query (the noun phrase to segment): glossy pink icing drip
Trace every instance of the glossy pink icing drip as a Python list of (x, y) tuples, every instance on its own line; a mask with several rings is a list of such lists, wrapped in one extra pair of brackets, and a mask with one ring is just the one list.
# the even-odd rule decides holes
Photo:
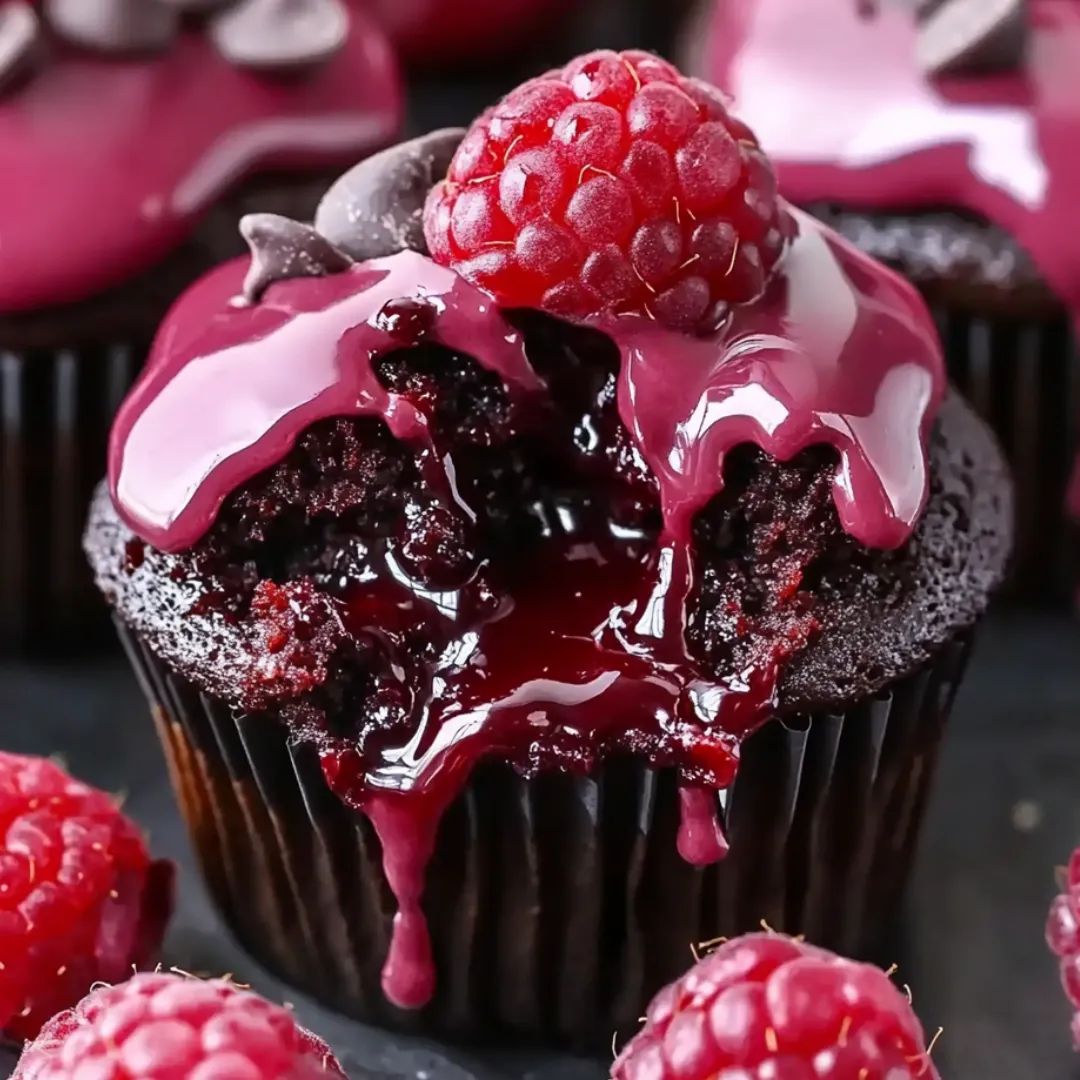
[(727, 854), (729, 847), (716, 813), (716, 793), (710, 790), (684, 785), (679, 789), (680, 813), (680, 825), (677, 840), (677, 845), (680, 856), (689, 863), (696, 866), (707, 866), (720, 860)]
[[(881, 2), (875, 17), (860, 17), (856, 0), (724, 0), (716, 3), (707, 38), (704, 75), (733, 95), (738, 114), (753, 128), (774, 163), (783, 194), (796, 203), (831, 201), (854, 207), (883, 209), (958, 208), (983, 216), (1017, 239), (1071, 312), (1080, 333), (1080, 200), (1077, 186), (1080, 164), (1080, 5), (1076, 0), (1027, 0), (1034, 30), (1024, 71), (928, 81), (916, 66), (916, 20), (902, 6)], [(1080, 471), (1075, 471), (1069, 507), (1080, 516)]]
[[(868, 546), (893, 547), (904, 542), (921, 513), (927, 493), (925, 438), (944, 388), (940, 349), (929, 315), (914, 289), (796, 210), (798, 234), (764, 298), (737, 309), (719, 335), (703, 340), (665, 331), (641, 316), (624, 316), (603, 324), (622, 352), (618, 402), (620, 414), (659, 483), (668, 532), (687, 540), (692, 517), (722, 486), (722, 457), (732, 446), (749, 441), (784, 461), (812, 443), (830, 443), (841, 453), (833, 492), (844, 528)], [(361, 265), (349, 273), (279, 284), (254, 308), (235, 307), (247, 261), (238, 259), (209, 274), (185, 295), (163, 322), (146, 370), (117, 417), (110, 443), (109, 477), (116, 506), (132, 530), (163, 551), (183, 551), (204, 535), (229, 492), (283, 457), (301, 430), (317, 420), (337, 415), (380, 415), (399, 439), (422, 437), (424, 420), (409, 403), (384, 391), (371, 370), (371, 358), (402, 343), (374, 321), (388, 299), (432, 297), (441, 311), (431, 338), (475, 357), (519, 394), (540, 391), (519, 334), (495, 311), (489, 296), (422, 256), (408, 252)]]
[(282, 77), (242, 70), (223, 59), (200, 32), (187, 32), (163, 55), (137, 59), (95, 56), (73, 50), (59, 51), (24, 87), (0, 99), (0, 313), (11, 313), (84, 300), (148, 268), (183, 241), (213, 201), (251, 173), (267, 169), (304, 170), (351, 165), (359, 156), (392, 140), (401, 122), (402, 102), (396, 66), (385, 37), (359, 9), (355, 9), (347, 45), (331, 59), (301, 76)]
[[(843, 525), (867, 545), (902, 544), (919, 518), (927, 493), (926, 435), (943, 392), (942, 360), (931, 320), (913, 288), (796, 211), (797, 237), (763, 298), (736, 311), (721, 333), (705, 341), (662, 331), (641, 317), (621, 317), (603, 326), (620, 348), (619, 413), (659, 483), (666, 527), (657, 549), (643, 562), (606, 553), (585, 542), (551, 554), (510, 589), (510, 606), (475, 625), (450, 596), (436, 603), (413, 584), (389, 607), (371, 592), (344, 598), (344, 620), (361, 632), (373, 625), (392, 651), (401, 629), (385, 616), (389, 609), (436, 626), (448, 646), (429, 678), (443, 685), (416, 705), (414, 737), (370, 760), (337, 748), (322, 755), (330, 787), (371, 819), (383, 842), (385, 873), (399, 903), (383, 984), (389, 998), (412, 1008), (429, 997), (434, 978), (420, 904), (424, 873), (443, 813), (484, 755), (512, 757), (526, 739), (571, 744), (584, 768), (605, 748), (649, 748), (652, 760), (707, 778), (682, 787), (679, 851), (696, 865), (713, 861), (726, 851), (714, 793), (733, 781), (740, 741), (773, 713), (781, 654), (728, 678), (703, 677), (687, 653), (683, 630), (693, 575), (690, 529), (693, 513), (720, 489), (725, 451), (747, 440), (784, 459), (813, 443), (830, 442), (841, 455), (833, 491)], [(526, 357), (522, 340), (481, 291), (420, 255), (404, 252), (331, 277), (280, 282), (255, 307), (234, 306), (247, 265), (240, 259), (205, 277), (180, 300), (162, 326), (147, 368), (117, 418), (110, 448), (110, 485), (119, 513), (133, 530), (159, 549), (180, 552), (203, 536), (230, 491), (282, 458), (301, 431), (320, 418), (349, 414), (376, 415), (444, 472), (441, 487), (453, 496), (452, 462), (435, 462), (424, 418), (411, 404), (385, 391), (372, 372), (372, 358), (403, 343), (378, 316), (390, 299), (423, 299), (438, 312), (425, 338), (470, 353), (519, 396), (545, 393)]]

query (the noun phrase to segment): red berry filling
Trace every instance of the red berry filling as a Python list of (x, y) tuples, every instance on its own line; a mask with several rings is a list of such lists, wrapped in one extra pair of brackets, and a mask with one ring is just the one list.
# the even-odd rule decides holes
[(503, 307), (533, 307), (574, 318), (637, 311), (679, 330), (709, 329), (718, 322), (728, 304), (745, 302), (759, 295), (784, 246), (783, 219), (772, 170), (750, 129), (728, 114), (722, 95), (707, 84), (682, 76), (670, 63), (645, 53), (600, 51), (578, 58), (565, 68), (524, 84), (476, 121), (457, 152), (446, 180), (433, 189), (426, 208), (425, 231), (432, 256), (490, 291)]

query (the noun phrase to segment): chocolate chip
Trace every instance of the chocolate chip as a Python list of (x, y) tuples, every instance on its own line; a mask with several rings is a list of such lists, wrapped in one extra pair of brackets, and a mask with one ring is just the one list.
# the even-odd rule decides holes
[(42, 28), (35, 10), (23, 0), (8, 0), (0, 4), (0, 90), (12, 85), (32, 69), (36, 60), (40, 56), (43, 39)]
[(86, 0), (45, 0), (44, 13), (49, 23), (58, 35), (75, 45), (107, 52), (146, 52), (162, 50), (172, 42), (179, 30), (179, 17), (177, 11), (153, 0), (97, 0), (91, 3)]
[(358, 261), (386, 256), (405, 250), (428, 253), (423, 233), (423, 209), (428, 193), (436, 182), (445, 176), (453, 156), (465, 133), (464, 128), (439, 130), (389, 148), (362, 161), (337, 180), (325, 194), (316, 211), (315, 224), (317, 229), (340, 249)]
[(268, 286), (278, 281), (300, 277), (319, 277), (347, 270), (353, 264), (352, 260), (310, 226), (276, 214), (259, 213), (246, 215), (240, 220), (239, 228), (252, 253), (251, 265), (243, 285), (243, 299), (249, 303), (256, 303)]
[(230, 62), (238, 66), (273, 71), (288, 70), (317, 64), (335, 54), (346, 42), (349, 32), (349, 13), (342, 0), (241, 0), (234, 5), (210, 18), (208, 25), (209, 36), (220, 53)]
[(1029, 30), (1027, 0), (939, 0), (924, 9), (917, 47), (919, 64), (928, 75), (946, 75), (1018, 69), (1024, 62)]

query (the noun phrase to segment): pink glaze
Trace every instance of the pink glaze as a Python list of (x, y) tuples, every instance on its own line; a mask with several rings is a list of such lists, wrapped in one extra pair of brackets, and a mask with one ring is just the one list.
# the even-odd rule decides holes
[[(702, 74), (732, 94), (738, 114), (754, 129), (775, 167), (783, 194), (798, 204), (827, 201), (868, 209), (956, 208), (980, 215), (1015, 237), (1069, 309), (1080, 332), (1080, 116), (1080, 0), (1028, 0), (1033, 32), (1025, 69), (1015, 73), (928, 80), (916, 66), (916, 21), (910, 11), (884, 0), (873, 17), (860, 16), (857, 0), (724, 0), (716, 3), (706, 39)], [(1074, 476), (1069, 507), (1080, 516), (1080, 468)]]
[(202, 32), (188, 31), (162, 55), (137, 59), (97, 56), (56, 45), (57, 53), (22, 87), (0, 98), (0, 315), (84, 300), (148, 268), (184, 241), (211, 204), (249, 174), (267, 169), (308, 170), (345, 166), (392, 139), (401, 123), (402, 104), (395, 62), (385, 38), (353, 4), (349, 42), (336, 56), (305, 73), (285, 77), (242, 70), (220, 57)]
[[(326, 779), (343, 800), (369, 816), (383, 842), (385, 874), (400, 904), (383, 978), (387, 997), (409, 1008), (426, 1002), (435, 985), (421, 903), (425, 870), (442, 816), (481, 759), (588, 771), (606, 754), (620, 749), (681, 771), (679, 851), (697, 865), (717, 860), (726, 850), (715, 794), (733, 783), (741, 741), (774, 713), (781, 664), (801, 641), (777, 641), (746, 670), (718, 678), (701, 671), (685, 647), (685, 616), (694, 581), (690, 529), (693, 513), (720, 490), (725, 451), (747, 440), (786, 460), (811, 443), (830, 443), (840, 452), (834, 494), (843, 525), (868, 545), (894, 546), (909, 537), (927, 497), (926, 438), (944, 388), (942, 360), (931, 320), (913, 288), (796, 210), (797, 236), (763, 298), (736, 311), (715, 338), (693, 339), (659, 329), (642, 317), (620, 317), (603, 326), (620, 348), (619, 414), (659, 483), (665, 524), (658, 544), (631, 546), (588, 521), (562, 526), (491, 611), (472, 611), (463, 587), (436, 594), (411, 581), (386, 552), (374, 583), (342, 598), (342, 619), (355, 636), (378, 639), (405, 687), (429, 688), (413, 698), (413, 736), (365, 752), (335, 742), (321, 753)], [(426, 421), (417, 408), (383, 390), (371, 370), (374, 356), (403, 344), (397, 322), (378, 317), (389, 300), (423, 300), (435, 311), (423, 337), (472, 354), (519, 396), (543, 399), (545, 390), (526, 360), (523, 342), (483, 292), (418, 254), (405, 252), (334, 276), (277, 283), (257, 307), (236, 306), (246, 262), (229, 263), (194, 286), (166, 318), (140, 382), (120, 411), (112, 436), (109, 479), (118, 511), (133, 530), (161, 550), (184, 550), (204, 535), (229, 492), (282, 457), (302, 430), (318, 419), (347, 413), (381, 417), (395, 436), (414, 443), (447, 497), (457, 497), (451, 460), (433, 454)], [(438, 662), (418, 672), (408, 643), (418, 622), (438, 647)]]

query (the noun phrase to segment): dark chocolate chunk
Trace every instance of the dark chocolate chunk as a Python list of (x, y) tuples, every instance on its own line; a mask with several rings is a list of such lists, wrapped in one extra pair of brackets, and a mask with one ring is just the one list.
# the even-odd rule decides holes
[(405, 250), (427, 253), (423, 230), (423, 211), (426, 198), (434, 184), (445, 176), (455, 151), (465, 135), (464, 129), (450, 128), (436, 131), (389, 148), (360, 162), (336, 181), (320, 202), (315, 215), (315, 227), (342, 251), (358, 261), (387, 256)]
[(271, 71), (288, 70), (310, 66), (329, 58), (345, 44), (349, 31), (349, 13), (342, 0), (241, 0), (225, 10), (211, 17), (208, 24), (209, 36), (220, 53), (230, 62), (239, 66)]
[(1027, 0), (932, 0), (921, 14), (922, 22), (917, 47), (920, 66), (929, 75), (947, 75), (1018, 69), (1024, 62), (1028, 38), (1029, 16)]
[(8, 0), (0, 4), (0, 91), (13, 84), (31, 69), (40, 52), (43, 39), (42, 29), (37, 14), (31, 5), (21, 0)]
[(251, 265), (243, 285), (243, 301), (255, 303), (268, 286), (278, 281), (300, 277), (318, 277), (347, 270), (353, 261), (310, 226), (276, 214), (261, 213), (244, 215), (238, 226), (252, 253)]
[(50, 25), (58, 35), (75, 45), (106, 52), (135, 53), (157, 51), (167, 47), (174, 39), (179, 27), (179, 16), (177, 10), (152, 0), (97, 0), (91, 3), (86, 0), (45, 0), (44, 13)]

